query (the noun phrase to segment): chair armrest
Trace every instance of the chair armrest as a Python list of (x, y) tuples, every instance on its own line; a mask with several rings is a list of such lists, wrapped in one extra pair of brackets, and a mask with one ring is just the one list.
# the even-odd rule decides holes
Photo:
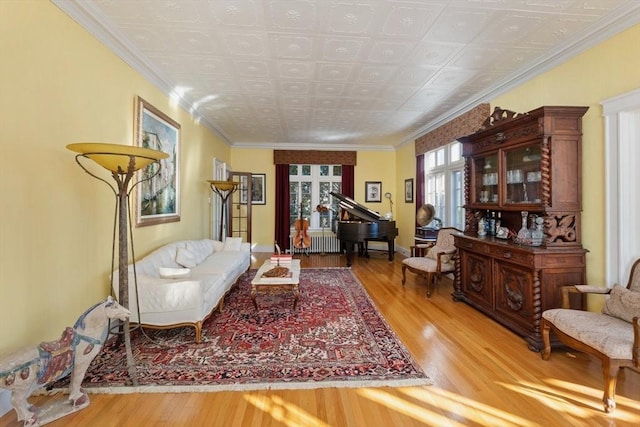
[(600, 287), (601, 286), (587, 285), (576, 285), (574, 286), (578, 292), (584, 293), (605, 294), (609, 294), (611, 290), (610, 288)]
[(632, 321), (634, 333), (634, 341), (632, 351), (632, 358), (635, 368), (640, 369), (640, 317), (633, 317)]
[(606, 294), (610, 293), (611, 289), (597, 286), (589, 285), (569, 285), (561, 287), (562, 299), (562, 308), (570, 308), (569, 295), (570, 293), (587, 294), (591, 293), (594, 294)]
[(410, 246), (410, 251), (411, 257), (421, 257), (425, 256), (428, 251), (433, 245), (434, 244), (426, 243), (425, 244), (421, 244), (413, 245)]
[(443, 271), (441, 271), (441, 266), (444, 262), (443, 263), (442, 257), (446, 256), (450, 258), (449, 259), (448, 263), (452, 262), (454, 261), (457, 254), (457, 249), (455, 248), (453, 249), (437, 253), (436, 268), (436, 273), (439, 274)]

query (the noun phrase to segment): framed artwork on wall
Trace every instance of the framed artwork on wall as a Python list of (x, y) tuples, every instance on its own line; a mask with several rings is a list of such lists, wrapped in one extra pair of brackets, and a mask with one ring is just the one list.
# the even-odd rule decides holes
[[(266, 174), (252, 174), (251, 179), (251, 201), (252, 205), (262, 205), (266, 204)], [(247, 201), (247, 196), (246, 192), (242, 192), (240, 202), (245, 205)], [(245, 177), (240, 178), (245, 180)]]
[(145, 179), (152, 175), (155, 169), (140, 169), (138, 179), (144, 181), (136, 186), (136, 226), (140, 227), (164, 223), (180, 221), (180, 189), (179, 185), (180, 167), (180, 139), (181, 125), (143, 99), (138, 96), (135, 100), (135, 144), (140, 147), (158, 150), (168, 153), (169, 157), (160, 161), (161, 168), (159, 173), (151, 179)]
[(372, 181), (365, 181), (365, 202), (381, 202), (381, 194), (382, 196), (381, 187), (381, 182), (377, 181), (376, 182)]
[(413, 178), (409, 178), (411, 179), (407, 179), (404, 181), (405, 195), (405, 203), (411, 203), (414, 201), (413, 198), (413, 185), (414, 181)]

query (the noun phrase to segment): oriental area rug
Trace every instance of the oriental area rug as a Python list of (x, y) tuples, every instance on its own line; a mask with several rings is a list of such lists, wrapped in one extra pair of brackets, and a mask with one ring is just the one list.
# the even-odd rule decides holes
[[(257, 295), (258, 311), (250, 299), (250, 282), (257, 270), (244, 274), (226, 297), (223, 312), (216, 311), (203, 325), (202, 342), (196, 345), (194, 327), (183, 327), (166, 330), (136, 330), (132, 332), (132, 345), (139, 383), (136, 387), (128, 386), (125, 351), (122, 347), (114, 348), (109, 341), (92, 363), (84, 378), (83, 387), (89, 393), (207, 392), (229, 390), (290, 389), (333, 387), (425, 386), (431, 382), (381, 315), (361, 284), (349, 268), (301, 269), (298, 306), (293, 310), (293, 294)], [(67, 388), (68, 378), (55, 383), (54, 389)]]

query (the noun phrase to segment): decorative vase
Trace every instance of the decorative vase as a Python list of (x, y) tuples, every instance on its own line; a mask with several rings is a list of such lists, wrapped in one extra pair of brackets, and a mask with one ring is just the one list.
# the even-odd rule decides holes
[(528, 213), (527, 211), (521, 211), (522, 220), (522, 224), (521, 228), (518, 232), (515, 241), (520, 244), (529, 245), (531, 242), (531, 233), (527, 227), (527, 223)]
[(535, 217), (535, 228), (531, 232), (531, 241), (532, 246), (540, 246), (544, 239), (544, 235), (543, 226), (544, 218), (540, 217)]

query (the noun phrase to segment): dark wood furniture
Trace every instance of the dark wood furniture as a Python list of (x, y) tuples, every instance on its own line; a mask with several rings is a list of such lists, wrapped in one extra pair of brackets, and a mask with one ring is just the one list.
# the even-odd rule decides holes
[(395, 221), (387, 220), (378, 213), (369, 209), (350, 198), (339, 193), (331, 192), (330, 194), (340, 200), (340, 209), (347, 213), (348, 219), (345, 219), (344, 215), (339, 215), (340, 220), (336, 221), (334, 225), (334, 231), (337, 237), (345, 248), (346, 253), (347, 267), (351, 266), (353, 257), (354, 247), (357, 244), (359, 248), (359, 254), (366, 254), (366, 242), (371, 240), (376, 241), (386, 241), (388, 249), (388, 260), (393, 262), (395, 250), (395, 239), (398, 234)]
[[(560, 307), (562, 302), (561, 290), (563, 286), (585, 282), (585, 251), (581, 244), (580, 222), (581, 202), (581, 120), (588, 107), (542, 107), (524, 114), (519, 114), (497, 108), (479, 131), (462, 139), (465, 159), (465, 200), (466, 218), (465, 235), (454, 236), (458, 252), (453, 298), (467, 303), (524, 337), (530, 350), (539, 351), (543, 348), (541, 332), (541, 314), (546, 309)], [(503, 225), (516, 233), (522, 226), (522, 212), (544, 218), (544, 235), (542, 245), (534, 246), (514, 243), (513, 239), (500, 239), (491, 235), (478, 237), (479, 219), (489, 211), (499, 214)]]

